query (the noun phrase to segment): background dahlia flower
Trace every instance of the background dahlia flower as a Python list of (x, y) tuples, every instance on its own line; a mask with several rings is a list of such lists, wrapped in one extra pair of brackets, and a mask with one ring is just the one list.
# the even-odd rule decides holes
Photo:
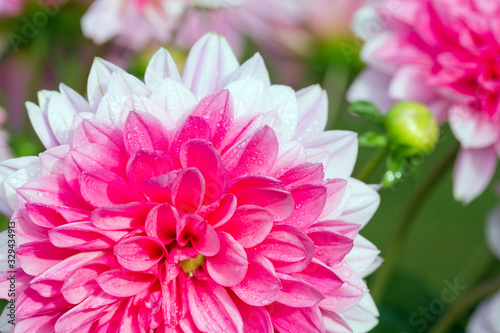
[[(498, 315), (500, 312), (500, 289), (497, 293), (482, 302), (477, 308), (469, 320), (466, 332), (471, 333), (481, 332), (482, 333), (500, 333), (500, 323), (498, 319)], [(496, 207), (489, 215), (486, 221), (486, 236), (487, 242), (492, 253), (500, 260), (500, 207)]]
[(348, 95), (349, 100), (369, 100), (386, 111), (395, 100), (414, 100), (428, 105), (439, 121), (449, 121), (454, 134), (461, 144), (461, 149), (455, 165), (454, 176), (454, 194), (456, 199), (467, 203), (482, 193), (490, 181), (496, 168), (499, 148), (500, 102), (499, 60), (500, 54), (500, 3), (496, 1), (470, 0), (410, 0), (392, 1), (386, 0), (378, 4), (365, 7), (358, 11), (353, 24), (355, 33), (366, 41), (360, 55), (368, 65), (368, 69), (361, 73), (351, 88)]
[(82, 27), (84, 35), (90, 38), (96, 43), (101, 44), (112, 39), (118, 44), (139, 51), (152, 42), (174, 44), (178, 46), (189, 48), (201, 37), (208, 32), (214, 32), (224, 35), (239, 54), (242, 48), (243, 38), (248, 35), (260, 43), (264, 42), (268, 45), (280, 44), (294, 46), (299, 39), (304, 37), (304, 33), (299, 26), (303, 18), (303, 9), (307, 7), (307, 1), (301, 0), (270, 2), (263, 0), (163, 0), (156, 1), (144, 0), (124, 1), (118, 0), (96, 0), (82, 19)]
[[(0, 164), (2, 210), (16, 225), (17, 247), (16, 333), (29, 332), (367, 332), (377, 323), (377, 310), (362, 279), (380, 264), (376, 247), (357, 233), (377, 210), (379, 195), (362, 182), (349, 178), (357, 156), (357, 134), (346, 131), (324, 131), (327, 114), (327, 96), (317, 85), (295, 92), (288, 86), (271, 85), (262, 58), (257, 54), (240, 66), (224, 38), (209, 33), (192, 48), (181, 76), (168, 52), (162, 48), (152, 58), (145, 74), (145, 83), (100, 58), (93, 63), (88, 82), (88, 101), (63, 84), (58, 91), (41, 91), (38, 105), (27, 103), (32, 124), (47, 150), (38, 156), (10, 160)], [(0, 284), (1, 297), (6, 298), (9, 282), (3, 274)]]
[(7, 17), (11, 16), (16, 15), (21, 11), (24, 0), (4, 0), (0, 1), (0, 17)]

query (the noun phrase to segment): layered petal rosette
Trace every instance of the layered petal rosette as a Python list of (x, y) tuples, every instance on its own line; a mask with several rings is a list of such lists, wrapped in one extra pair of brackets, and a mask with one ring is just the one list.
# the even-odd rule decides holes
[(369, 66), (356, 80), (349, 93), (349, 100), (369, 100), (386, 111), (394, 101), (413, 100), (427, 104), (439, 121), (448, 120), (455, 135), (462, 147), (455, 165), (454, 176), (454, 194), (456, 199), (468, 203), (484, 191), (491, 179), (496, 168), (500, 143), (499, 129), (500, 123), (500, 68), (498, 60), (500, 56), (500, 3), (496, 1), (472, 0), (409, 0), (393, 1), (385, 0), (380, 3), (362, 8), (354, 19), (354, 29), (357, 35), (366, 41), (361, 53), (362, 58)]
[[(41, 92), (39, 105), (27, 104), (32, 122), (47, 150), (38, 156), (7, 161), (1, 164), (4, 177), (0, 190), (4, 210), (16, 225), (18, 263), (16, 313), (18, 321), (13, 332), (344, 332), (366, 332), (376, 324), (378, 314), (362, 278), (379, 265), (378, 250), (357, 232), (369, 221), (379, 203), (378, 193), (350, 176), (357, 154), (356, 134), (343, 131), (324, 131), (327, 113), (327, 95), (317, 85), (295, 92), (287, 86), (271, 85), (262, 59), (258, 54), (240, 66), (225, 39), (209, 33), (194, 46), (180, 76), (169, 53), (162, 49), (153, 56), (145, 75), (145, 83), (100, 58), (95, 61), (88, 82), (88, 102), (65, 85), (60, 92)], [(0, 287), (4, 299), (7, 281), (4, 274)]]

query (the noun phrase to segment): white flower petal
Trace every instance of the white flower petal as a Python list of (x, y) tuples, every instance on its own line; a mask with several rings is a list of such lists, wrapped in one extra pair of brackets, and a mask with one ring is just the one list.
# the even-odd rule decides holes
[(194, 94), (198, 99), (202, 99), (203, 97), (224, 87), (239, 66), (238, 62), (226, 39), (221, 36), (210, 33), (200, 39), (192, 48), (187, 58), (182, 75), (182, 79), (184, 83)]

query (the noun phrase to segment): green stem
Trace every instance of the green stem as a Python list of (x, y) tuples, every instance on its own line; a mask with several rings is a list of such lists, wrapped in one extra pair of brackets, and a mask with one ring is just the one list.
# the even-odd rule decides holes
[(443, 333), (448, 332), (451, 326), (467, 312), (467, 311), (481, 300), (492, 293), (500, 289), (500, 276), (496, 277), (476, 286), (468, 291), (453, 304), (439, 319), (431, 328), (427, 333)]
[(396, 265), (397, 260), (403, 243), (406, 237), (408, 231), (414, 222), (418, 212), (430, 193), (443, 177), (442, 176), (451, 165), (455, 159), (459, 147), (455, 147), (441, 162), (435, 169), (433, 173), (425, 182), (414, 194), (400, 220), (397, 226), (397, 229), (390, 242), (387, 249), (383, 255), (384, 259), (383, 265), (378, 269), (374, 275), (370, 287), (371, 293), (376, 303), (380, 303)]
[(356, 178), (361, 181), (366, 182), (370, 176), (374, 173), (377, 168), (386, 158), (389, 152), (389, 150), (388, 146), (387, 146), (382, 149), (380, 149), (358, 174), (355, 178)]

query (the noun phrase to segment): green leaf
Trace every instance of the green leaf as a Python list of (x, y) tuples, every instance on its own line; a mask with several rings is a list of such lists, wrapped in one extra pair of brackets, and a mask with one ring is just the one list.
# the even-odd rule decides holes
[(380, 133), (374, 132), (367, 132), (360, 135), (358, 140), (360, 148), (361, 147), (373, 147), (378, 148), (376, 147), (382, 148), (386, 147), (388, 143), (388, 140), (386, 136)]
[(390, 156), (386, 172), (385, 172), (382, 180), (383, 188), (389, 188), (393, 186), (404, 177), (406, 173), (405, 168), (408, 164), (406, 159), (401, 156), (394, 154)]
[(366, 101), (356, 101), (349, 106), (349, 111), (366, 119), (369, 121), (378, 125), (382, 125), (383, 121), (383, 117), (380, 110), (374, 105)]

